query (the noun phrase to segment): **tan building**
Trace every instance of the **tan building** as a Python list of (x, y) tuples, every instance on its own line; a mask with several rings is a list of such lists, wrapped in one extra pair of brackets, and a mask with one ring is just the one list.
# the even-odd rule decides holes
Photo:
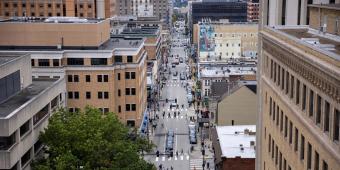
[(259, 18), (259, 0), (248, 0), (247, 3), (247, 21), (250, 22), (258, 22)]
[(168, 0), (141, 0), (116, 0), (117, 4), (117, 9), (118, 15), (132, 15), (140, 17), (157, 17), (159, 21), (161, 19), (166, 19), (169, 10), (168, 5)]
[(117, 7), (116, 0), (84, 0), (80, 1), (76, 0), (51, 0), (47, 1), (45, 0), (41, 1), (35, 0), (36, 1), (28, 0), (0, 0), (0, 17), (6, 18), (13, 17), (41, 17), (64, 16), (73, 17), (96, 18), (109, 18), (117, 14)]
[(216, 120), (216, 124), (219, 126), (247, 125), (252, 124), (256, 124), (257, 118), (256, 120), (257, 112), (257, 104), (256, 85), (242, 85), (230, 90), (226, 93), (225, 93), (217, 104)]
[(30, 55), (24, 54), (23, 55), (19, 54), (0, 53), (0, 123), (1, 127), (0, 132), (0, 169), (13, 169), (17, 170), (26, 169), (30, 169), (30, 163), (34, 156), (38, 154), (43, 147), (42, 143), (38, 138), (41, 131), (42, 131), (48, 126), (48, 118), (60, 107), (65, 107), (65, 98), (66, 86), (64, 78), (54, 79), (32, 78), (30, 62), (31, 62)]
[[(340, 168), (340, 36), (335, 34), (326, 34), (334, 32), (334, 27), (329, 27), (320, 30), (312, 28), (318, 28), (318, 23), (334, 21), (334, 16), (339, 16), (339, 4), (331, 5), (310, 5), (310, 19), (311, 27), (298, 25), (282, 26), (273, 24), (266, 22), (266, 16), (272, 17), (263, 9), (260, 27), (260, 59), (258, 68), (258, 85), (259, 109), (257, 133), (257, 170), (278, 170), (282, 169), (295, 170), (309, 169), (322, 170), (335, 170)], [(261, 5), (264, 9), (268, 6), (267, 1), (262, 1)]]
[[(31, 54), (31, 63), (33, 71), (33, 76), (42, 78), (65, 77), (67, 90), (67, 106), (70, 111), (76, 111), (83, 108), (88, 105), (101, 109), (104, 113), (109, 111), (116, 113), (123, 123), (136, 127), (140, 126), (146, 115), (146, 83), (147, 53), (144, 46), (145, 39), (136, 37), (110, 37), (110, 25), (108, 20), (89, 19), (85, 21), (80, 22), (78, 17), (63, 23), (64, 18), (57, 18), (52, 22), (46, 22), (54, 18), (49, 18), (49, 20), (35, 20), (34, 22), (22, 20), (17, 21), (11, 20), (0, 23), (0, 35), (6, 35), (7, 41), (0, 42), (0, 47), (1, 51), (17, 53), (27, 53)], [(37, 36), (24, 35), (16, 31), (23, 27), (27, 27), (23, 31)], [(28, 42), (25, 37), (29, 37), (33, 43)], [(50, 34), (43, 39), (38, 35), (46, 35)], [(58, 40), (62, 40), (61, 46)]]

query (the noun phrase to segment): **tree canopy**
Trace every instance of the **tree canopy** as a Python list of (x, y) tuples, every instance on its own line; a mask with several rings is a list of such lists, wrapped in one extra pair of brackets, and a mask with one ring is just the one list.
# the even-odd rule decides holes
[(50, 169), (61, 170), (65, 169), (69, 170), (78, 169), (111, 169), (130, 170), (136, 169), (140, 170), (147, 169), (156, 169), (153, 165), (147, 162), (139, 155), (140, 151), (150, 151), (153, 145), (149, 143), (146, 139), (142, 138), (137, 135), (131, 135), (128, 128), (120, 122), (116, 115), (112, 113), (102, 114), (99, 110), (87, 107), (83, 112), (73, 113), (63, 110), (61, 110), (56, 113), (50, 118), (48, 127), (40, 136), (41, 141), (46, 145), (46, 152), (48, 156), (37, 160), (32, 164), (33, 169), (44, 170)]

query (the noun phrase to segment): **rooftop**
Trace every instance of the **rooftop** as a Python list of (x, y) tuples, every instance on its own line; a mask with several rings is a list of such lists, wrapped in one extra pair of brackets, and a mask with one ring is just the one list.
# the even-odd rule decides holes
[(340, 10), (340, 3), (337, 4), (309, 4), (308, 7), (325, 8), (326, 9)]
[(0, 53), (0, 68), (3, 64), (4, 65), (24, 55), (21, 54), (13, 54), (7, 53), (9, 54), (5, 53)]
[(204, 67), (201, 69), (200, 70), (200, 77), (228, 77), (232, 75), (252, 75), (256, 74), (257, 67), (255, 65), (254, 67), (250, 66), (223, 66), (221, 67)]
[(47, 17), (49, 18), (43, 17), (11, 17), (13, 18), (2, 20), (0, 20), (0, 22), (4, 22), (21, 23), (60, 23), (66, 24), (69, 23), (75, 24), (73, 23), (98, 23), (104, 20), (102, 19), (87, 18), (69, 17)]
[(239, 125), (235, 126), (217, 126), (216, 129), (220, 146), (221, 147), (222, 155), (221, 157), (232, 158), (238, 157), (245, 158), (255, 158), (255, 149), (256, 133), (255, 135), (256, 129), (256, 125)]
[(49, 88), (52, 84), (56, 82), (58, 79), (33, 79), (32, 84), (30, 85), (26, 88), (22, 90), (17, 94), (11, 97), (6, 101), (5, 102), (0, 104), (0, 118), (5, 118), (13, 112), (18, 109), (23, 105), (34, 99), (37, 96), (42, 93), (45, 89)]
[(159, 27), (152, 26), (154, 27), (132, 27), (134, 28), (129, 27), (124, 29), (121, 33), (121, 34), (125, 35), (136, 36), (134, 35), (140, 36), (140, 35), (144, 36), (153, 35), (157, 35), (157, 34), (159, 31)]
[(321, 32), (321, 31), (310, 28), (306, 26), (277, 26), (273, 29), (281, 32), (278, 33), (284, 34), (291, 38), (297, 42), (306, 46), (314, 50), (314, 49), (338, 61), (340, 61), (340, 36)]

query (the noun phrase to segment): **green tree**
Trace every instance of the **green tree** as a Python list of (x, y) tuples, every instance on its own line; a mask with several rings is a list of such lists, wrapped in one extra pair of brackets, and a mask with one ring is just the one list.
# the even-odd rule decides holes
[(46, 152), (48, 156), (38, 159), (32, 164), (33, 169), (44, 170), (52, 169), (53, 170), (64, 170), (88, 169), (90, 170), (97, 169), (142, 170), (156, 169), (153, 165), (147, 162), (139, 155), (140, 151), (149, 151), (152, 149), (153, 145), (144, 138), (139, 137), (137, 134), (129, 133), (129, 129), (119, 121), (116, 115), (112, 113), (110, 113), (103, 115), (99, 110), (88, 107), (82, 112), (78, 113), (71, 113), (65, 110), (61, 110), (54, 114), (49, 121), (49, 125), (41, 135), (40, 138), (47, 147)]

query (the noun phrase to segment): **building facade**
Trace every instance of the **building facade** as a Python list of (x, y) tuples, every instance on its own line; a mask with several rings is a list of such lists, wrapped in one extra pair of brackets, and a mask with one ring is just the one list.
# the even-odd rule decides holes
[(247, 21), (250, 22), (258, 22), (259, 18), (259, 0), (248, 0), (247, 3)]
[[(340, 90), (340, 36), (333, 33), (336, 27), (317, 29), (328, 24), (318, 24), (336, 21), (336, 16), (340, 16), (339, 1), (332, 0), (324, 3), (338, 3), (329, 5), (321, 5), (317, 2), (307, 1), (287, 1), (286, 8), (282, 8), (285, 13), (284, 17), (278, 17), (276, 7), (278, 1), (261, 1), (262, 8), (260, 30), (260, 59), (258, 67), (258, 84), (259, 110), (258, 114), (256, 168), (260, 170), (287, 169), (315, 169), (326, 170), (339, 169), (340, 163)], [(299, 24), (310, 23), (311, 27)]]
[(40, 78), (32, 80), (30, 55), (22, 54), (18, 54), (0, 53), (0, 123), (2, 128), (0, 130), (0, 169), (30, 169), (29, 167), (30, 163), (34, 156), (38, 154), (43, 147), (42, 143), (38, 138), (40, 134), (48, 125), (48, 119), (59, 107), (65, 107), (66, 100), (65, 96), (66, 90), (65, 78), (58, 78), (50, 79)]
[(96, 18), (109, 18), (115, 15), (117, 15), (116, 10), (117, 8), (116, 4), (116, 0), (86, 0), (82, 1), (74, 0), (58, 0), (42, 1), (20, 0), (2, 0), (0, 3), (0, 17), (6, 18), (15, 17), (43, 17), (62, 16), (73, 17)]
[(118, 9), (118, 15), (133, 15), (141, 17), (156, 17), (159, 19), (167, 19), (169, 10), (168, 5), (168, 0), (127, 0), (129, 1), (123, 0), (116, 0)]
[[(131, 126), (136, 127), (145, 126), (143, 122), (146, 116), (146, 101), (147, 97), (146, 90), (146, 83), (147, 53), (144, 46), (145, 39), (136, 37), (110, 36), (110, 20), (92, 19), (67, 18), (58, 18), (35, 19), (35, 21), (19, 20), (9, 20), (0, 23), (0, 34), (8, 40), (1, 39), (0, 46), (1, 51), (16, 53), (27, 53), (31, 54), (31, 63), (34, 77), (42, 78), (65, 77), (66, 81), (67, 95), (67, 108), (73, 112), (83, 108), (88, 105), (101, 109), (103, 113), (108, 112), (115, 112), (122, 122)], [(24, 39), (19, 37), (27, 37)], [(67, 22), (62, 21), (67, 19)]]

